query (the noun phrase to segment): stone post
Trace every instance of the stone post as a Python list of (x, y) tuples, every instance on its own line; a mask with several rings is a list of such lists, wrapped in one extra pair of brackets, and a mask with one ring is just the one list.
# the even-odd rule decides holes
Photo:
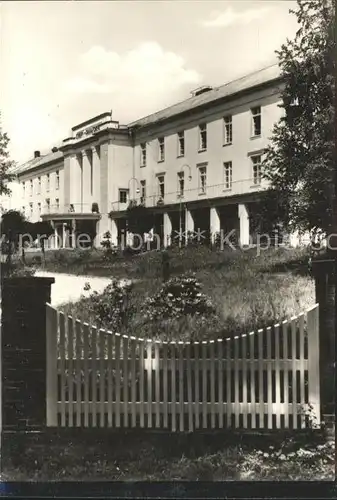
[(334, 259), (328, 258), (313, 259), (312, 265), (312, 269), (315, 280), (316, 302), (319, 303), (319, 330), (320, 340), (319, 344), (320, 366), (320, 388), (322, 413), (328, 415), (334, 413), (335, 391), (335, 385), (334, 381), (335, 373), (335, 347), (336, 325), (335, 293), (336, 281), (336, 264)]
[(2, 431), (42, 431), (46, 426), (46, 306), (46, 302), (50, 302), (51, 294), (51, 286), (55, 278), (16, 277), (18, 278), (4, 278), (2, 289), (2, 337), (1, 341), (2, 361)]

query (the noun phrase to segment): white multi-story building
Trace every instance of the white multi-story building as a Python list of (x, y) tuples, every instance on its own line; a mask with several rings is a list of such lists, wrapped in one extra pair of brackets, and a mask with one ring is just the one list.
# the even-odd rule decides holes
[[(71, 135), (49, 154), (42, 155), (36, 150), (34, 158), (16, 168), (17, 182), (20, 186), (20, 195), (16, 197), (16, 208), (22, 210), (28, 219), (52, 221), (60, 246), (75, 245), (75, 240), (66, 236), (81, 233), (97, 234), (96, 243), (101, 242), (103, 233), (109, 230), (115, 243), (126, 228), (126, 210), (130, 199), (145, 204), (153, 229), (160, 237), (164, 245), (170, 244), (172, 233), (198, 230), (213, 233), (235, 229), (241, 244), (248, 244), (252, 233), (252, 215), (255, 202), (261, 200), (267, 185), (261, 178), (261, 162), (272, 133), (273, 126), (280, 119), (280, 91), (282, 84), (279, 68), (276, 64), (216, 88), (203, 87), (193, 92), (191, 97), (177, 104), (124, 126), (112, 119), (111, 113), (105, 113), (73, 127)], [(8, 207), (9, 201), (2, 199), (3, 208)]]

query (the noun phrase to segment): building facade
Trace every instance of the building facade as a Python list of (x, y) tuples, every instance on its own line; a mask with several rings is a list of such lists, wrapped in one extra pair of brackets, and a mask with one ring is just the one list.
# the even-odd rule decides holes
[[(254, 220), (254, 206), (263, 199), (263, 193), (269, 185), (261, 178), (261, 164), (275, 124), (281, 116), (279, 105), (282, 82), (278, 66), (271, 66), (217, 88), (205, 87), (196, 90), (189, 99), (124, 126), (112, 119), (111, 113), (105, 113), (73, 127), (70, 136), (49, 154), (42, 156), (36, 151), (33, 159), (16, 168), (17, 182), (20, 186), (17, 207), (31, 220), (50, 220), (55, 230), (54, 247), (73, 247), (77, 245), (75, 236), (88, 233), (98, 246), (105, 232), (109, 231), (115, 244), (119, 243), (127, 230), (126, 211), (130, 201), (135, 200), (146, 207), (149, 226), (158, 237), (162, 246), (169, 246), (174, 238), (184, 239), (188, 232), (214, 236), (221, 231), (225, 234), (231, 232), (242, 245), (248, 245), (258, 222)], [(6, 199), (1, 204), (6, 208)]]

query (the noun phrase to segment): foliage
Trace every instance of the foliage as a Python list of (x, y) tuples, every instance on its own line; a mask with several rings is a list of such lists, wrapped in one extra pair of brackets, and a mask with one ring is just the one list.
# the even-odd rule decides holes
[[(112, 280), (111, 284), (108, 285), (101, 294), (96, 291), (93, 291), (85, 302), (89, 313), (95, 325), (100, 326), (98, 327), (107, 326), (110, 330), (119, 331), (124, 326), (126, 326), (130, 310), (129, 306), (130, 302), (130, 295), (132, 288), (132, 283), (121, 283), (116, 280)], [(84, 288), (88, 291), (88, 285)]]
[(108, 260), (109, 260), (114, 256), (117, 254), (117, 250), (114, 246), (111, 239), (111, 235), (110, 231), (106, 231), (103, 236), (103, 240), (101, 241), (101, 245), (104, 250), (104, 257)]
[(334, 125), (335, 121), (334, 100), (334, 9), (332, 0), (298, 0), (298, 11), (289, 11), (295, 14), (300, 25), (294, 40), (288, 40), (277, 53), (284, 86), (281, 93), (283, 115), (274, 128), (271, 142), (267, 149), (266, 159), (263, 163), (263, 177), (271, 182), (271, 189), (264, 204), (264, 218), (271, 223), (282, 222), (287, 229), (295, 229), (313, 231), (320, 229), (327, 233), (331, 228), (332, 218), (333, 182), (335, 146)]
[(10, 195), (10, 190), (7, 184), (12, 181), (14, 177), (10, 172), (11, 168), (14, 166), (14, 162), (9, 159), (8, 145), (10, 141), (7, 134), (3, 132), (0, 125), (0, 195)]
[(192, 315), (203, 315), (207, 316), (215, 313), (215, 309), (210, 300), (201, 291), (201, 285), (194, 275), (187, 274), (180, 277), (174, 277), (165, 282), (160, 290), (152, 297), (147, 298), (144, 303), (143, 310), (144, 317), (149, 319), (164, 318), (176, 318), (180, 316)]
[(153, 221), (151, 217), (149, 217), (149, 211), (143, 204), (139, 204), (135, 201), (131, 201), (128, 206), (127, 211), (127, 223), (128, 231), (132, 233), (138, 234), (142, 237), (144, 233), (148, 233), (151, 229), (153, 225)]

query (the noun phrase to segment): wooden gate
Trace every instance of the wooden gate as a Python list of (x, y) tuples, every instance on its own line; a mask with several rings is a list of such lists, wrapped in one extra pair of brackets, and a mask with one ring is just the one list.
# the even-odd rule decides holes
[(304, 428), (312, 425), (312, 418), (307, 415), (309, 410), (316, 415), (316, 423), (320, 423), (318, 304), (305, 313), (276, 325), (237, 337), (200, 342), (158, 342), (101, 330), (59, 312), (47, 303), (47, 425), (66, 427), (164, 428), (174, 431), (193, 431), (197, 429), (234, 428), (256, 429)]

